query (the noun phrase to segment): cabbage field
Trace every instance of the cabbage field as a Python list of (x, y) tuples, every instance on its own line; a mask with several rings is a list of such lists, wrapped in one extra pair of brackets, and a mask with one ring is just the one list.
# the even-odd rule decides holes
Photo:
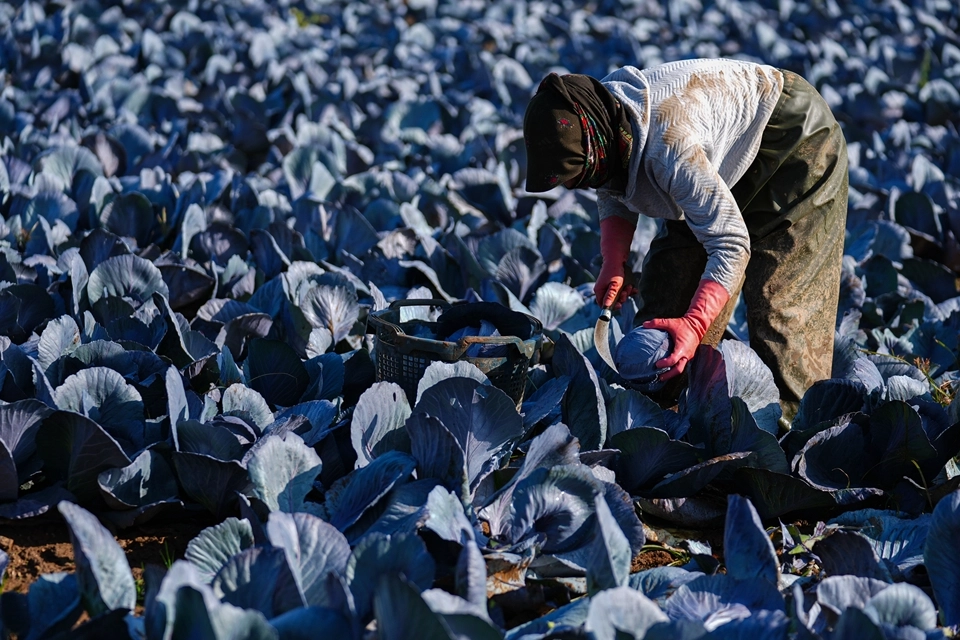
[[(960, 13), (956, 0), (558, 0), (54, 0), (0, 3), (0, 531), (68, 525), (75, 564), (0, 595), (0, 638), (435, 639), (929, 639), (952, 637), (960, 630), (960, 290)], [(593, 342), (599, 235), (594, 191), (524, 191), (523, 108), (543, 76), (554, 70), (602, 76), (621, 65), (645, 66), (690, 57), (730, 57), (764, 62), (800, 73), (819, 89), (843, 126), (850, 155), (850, 197), (833, 376), (808, 390), (787, 432), (771, 373), (748, 345), (741, 307), (719, 348), (701, 347), (678, 405), (664, 410), (602, 363)], [(410, 335), (429, 330), (450, 303), (498, 303), (540, 321), (544, 346), (533, 356), (521, 404), (468, 361), (431, 364), (413, 388), (377, 378), (376, 337), (366, 321), (401, 300), (424, 300), (398, 311)], [(143, 567), (132, 566), (116, 536), (160, 522), (205, 522), (180, 555)], [(641, 221), (630, 254), (638, 271), (656, 225)], [(610, 326), (615, 339), (631, 331), (635, 304), (629, 300)], [(0, 577), (12, 558), (0, 549)]]

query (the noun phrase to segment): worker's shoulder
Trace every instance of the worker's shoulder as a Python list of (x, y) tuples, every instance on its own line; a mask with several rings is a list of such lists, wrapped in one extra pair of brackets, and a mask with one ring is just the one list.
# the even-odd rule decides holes
[(739, 69), (773, 68), (765, 63), (729, 58), (691, 58), (666, 62), (644, 68), (641, 72), (648, 77), (678, 73), (699, 73), (705, 71), (714, 71), (721, 72)]
[(722, 58), (695, 58), (668, 62), (648, 67), (623, 66), (604, 77), (601, 82), (608, 85), (625, 84), (645, 88), (660, 89), (667, 87), (677, 90), (693, 83), (709, 82), (712, 78), (717, 78), (717, 88), (737, 82), (737, 78), (765, 83), (770, 79), (779, 80), (780, 72), (775, 67), (761, 63), (742, 60)]
[(636, 66), (623, 66), (613, 71), (601, 79), (601, 82), (609, 87), (612, 85), (632, 85), (636, 87), (645, 87), (648, 83), (644, 70), (637, 67)]

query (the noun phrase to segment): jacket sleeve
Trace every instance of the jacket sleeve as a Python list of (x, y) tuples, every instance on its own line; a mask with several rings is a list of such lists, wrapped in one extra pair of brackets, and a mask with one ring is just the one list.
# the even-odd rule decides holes
[(609, 194), (604, 193), (604, 190), (598, 190), (598, 196), (597, 200), (599, 221), (602, 221), (607, 218), (613, 216), (622, 218), (630, 222), (635, 226), (638, 223), (639, 213), (631, 210), (617, 198)]
[(715, 168), (711, 165), (702, 147), (694, 145), (675, 156), (670, 162), (657, 161), (654, 172), (659, 185), (675, 202), (681, 211), (690, 229), (706, 251), (708, 258), (703, 277), (714, 281), (721, 285), (733, 296), (741, 286), (750, 254), (750, 240), (748, 230), (735, 199), (730, 190)]

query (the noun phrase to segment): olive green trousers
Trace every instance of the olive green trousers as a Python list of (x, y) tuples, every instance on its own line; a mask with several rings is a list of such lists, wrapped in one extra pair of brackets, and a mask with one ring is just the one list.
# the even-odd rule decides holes
[[(780, 393), (785, 420), (793, 420), (799, 400), (814, 382), (831, 377), (832, 362), (848, 196), (848, 171), (846, 145), (840, 126), (815, 88), (795, 73), (784, 71), (785, 82), (782, 94), (763, 133), (759, 152), (745, 175), (731, 188), (751, 235), (751, 254), (741, 289), (747, 312), (750, 346), (771, 370)], [(706, 267), (707, 254), (684, 221), (665, 221), (646, 253), (639, 279), (636, 324), (652, 318), (680, 317), (685, 313)], [(740, 294), (737, 290), (707, 332), (702, 342), (716, 347), (723, 335)], [(684, 374), (654, 398), (663, 404), (674, 402), (687, 382)]]

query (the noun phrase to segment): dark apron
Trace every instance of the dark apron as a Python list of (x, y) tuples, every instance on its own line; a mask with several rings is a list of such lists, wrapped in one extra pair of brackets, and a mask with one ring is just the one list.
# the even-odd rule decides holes
[[(797, 74), (785, 70), (783, 92), (763, 132), (758, 154), (744, 175), (731, 189), (751, 235), (751, 254), (741, 291), (747, 311), (750, 345), (771, 370), (779, 390), (785, 419), (792, 420), (800, 398), (814, 382), (831, 377), (834, 339), (847, 208), (848, 178), (846, 145), (840, 126), (815, 88)], [(681, 317), (686, 311), (706, 267), (707, 254), (683, 220), (663, 222), (645, 257), (638, 284), (638, 323), (653, 318)], [(723, 336), (738, 297), (737, 291), (707, 332), (702, 343), (716, 346)], [(681, 375), (656, 398), (662, 404), (673, 403), (687, 382)]]

